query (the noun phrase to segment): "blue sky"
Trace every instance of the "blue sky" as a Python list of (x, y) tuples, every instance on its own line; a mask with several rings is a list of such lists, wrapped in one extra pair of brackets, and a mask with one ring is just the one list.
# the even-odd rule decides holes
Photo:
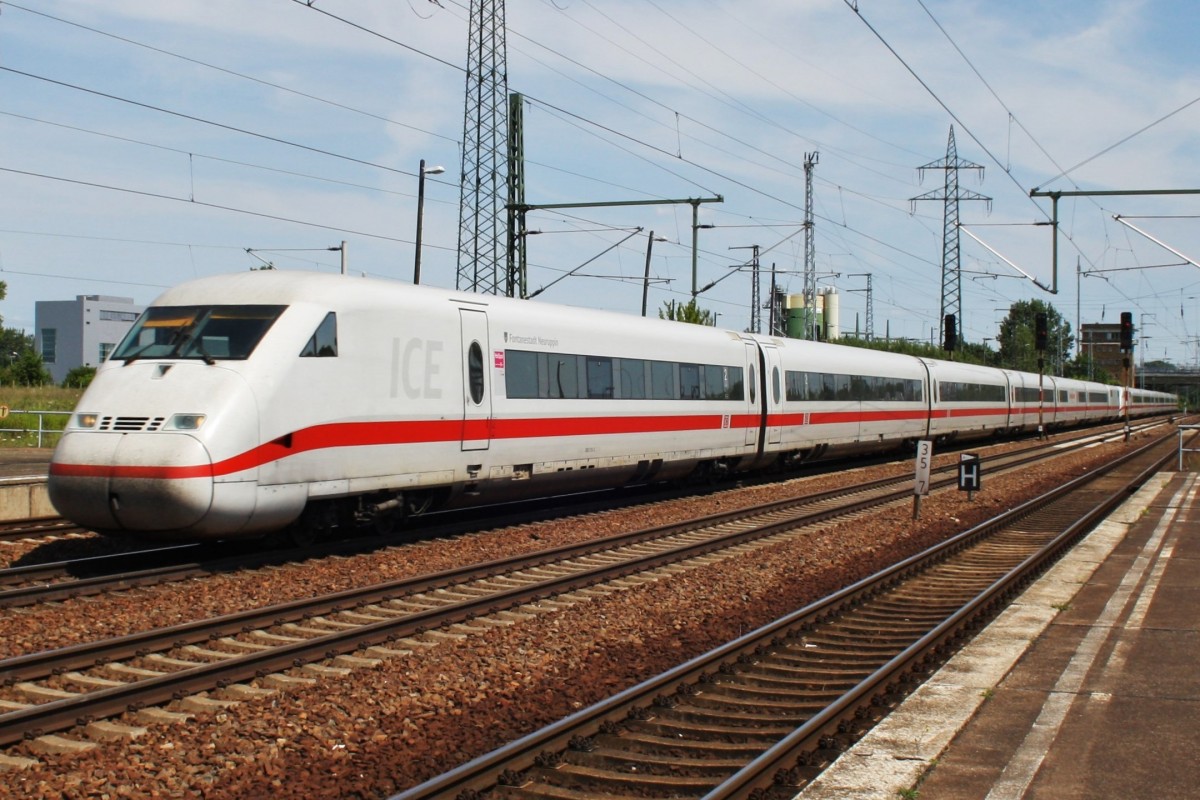
[[(942, 173), (916, 169), (943, 157), (952, 124), (960, 157), (985, 168), (960, 174), (961, 187), (993, 199), (961, 204), (962, 235), (962, 321), (966, 339), (994, 338), (1007, 306), (1023, 298), (1049, 301), (1071, 322), (1113, 321), (1130, 310), (1145, 336), (1145, 358), (1200, 363), (1200, 261), (1199, 196), (1062, 198), (1057, 295), (1045, 292), (1006, 263), (1052, 284), (1048, 202), (1029, 197), (1031, 188), (1073, 191), (1200, 188), (1200, 73), (1194, 48), (1200, 5), (1180, 2), (1006, 2), (930, 0), (638, 0), (510, 0), (507, 4), (509, 89), (524, 93), (528, 203), (586, 202), (724, 196), (701, 209), (699, 283), (721, 282), (699, 297), (725, 327), (750, 325), (750, 273), (729, 274), (757, 243), (791, 294), (803, 291), (804, 154), (818, 151), (814, 188), (818, 282), (841, 293), (843, 331), (863, 325), (865, 274), (873, 276), (875, 335), (928, 339), (939, 315), (942, 203), (909, 199), (941, 187)], [(0, 310), (6, 325), (32, 331), (34, 302), (108, 293), (147, 303), (165, 288), (194, 277), (249, 269), (267, 259), (282, 269), (338, 270), (343, 239), (350, 272), (411, 281), (419, 160), (448, 169), (427, 181), (421, 282), (454, 287), (466, 41), (466, 0), (315, 0), (164, 1), (0, 0), (0, 277), (9, 288)], [(644, 231), (546, 290), (536, 300), (638, 313), (648, 230), (669, 240), (654, 244), (650, 308), (690, 297), (690, 207), (665, 205), (530, 214), (529, 289), (544, 287), (641, 227)]]

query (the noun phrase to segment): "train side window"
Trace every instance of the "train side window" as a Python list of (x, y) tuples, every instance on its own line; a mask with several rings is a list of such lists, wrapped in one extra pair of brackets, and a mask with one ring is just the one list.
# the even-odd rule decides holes
[(836, 397), (835, 375), (827, 373), (820, 373), (820, 391), (819, 400), (826, 401), (834, 400)]
[(652, 395), (653, 399), (675, 399), (676, 395), (675, 388), (675, 365), (669, 362), (653, 361), (651, 367)]
[(725, 368), (713, 365), (706, 365), (703, 367), (704, 377), (704, 395), (706, 399), (715, 400), (726, 399), (726, 381)]
[(299, 357), (337, 357), (337, 333), (336, 316), (335, 312), (329, 312), (320, 324), (301, 352)]
[(757, 383), (755, 366), (752, 363), (749, 367), (749, 400), (752, 404), (756, 402), (756, 391)]
[(790, 370), (785, 372), (785, 399), (789, 401), (801, 401), (805, 399), (804, 373)]
[(772, 374), (773, 401), (777, 406), (781, 400), (781, 386), (780, 371), (778, 367), (772, 367)]
[(849, 375), (838, 374), (833, 376), (835, 381), (836, 389), (836, 399), (845, 401), (853, 399), (851, 393), (851, 379)]
[(505, 354), (505, 392), (507, 397), (522, 399), (535, 398), (539, 397), (538, 386), (538, 354), (530, 351), (507, 350)]
[(646, 362), (639, 359), (628, 359), (622, 358), (617, 360), (619, 375), (619, 384), (620, 397), (624, 399), (646, 399)]
[(568, 354), (559, 355), (553, 354), (548, 354), (549, 366), (549, 397), (554, 398), (574, 399), (580, 397), (579, 386), (579, 357)]
[(612, 358), (590, 356), (586, 357), (587, 398), (613, 398), (614, 394)]
[(679, 382), (680, 392), (679, 399), (701, 399), (701, 392), (700, 365), (694, 364), (679, 364), (680, 377)]
[(482, 350), (478, 341), (472, 341), (468, 351), (468, 369), (469, 391), (472, 402), (476, 405), (481, 404), (484, 396), (484, 375)]
[(745, 400), (743, 377), (743, 369), (740, 367), (729, 367), (722, 370), (726, 373), (726, 399), (737, 401)]

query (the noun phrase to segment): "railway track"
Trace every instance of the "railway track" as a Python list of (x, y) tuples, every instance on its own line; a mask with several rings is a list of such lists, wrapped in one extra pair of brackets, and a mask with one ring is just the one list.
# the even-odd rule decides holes
[(1086, 475), (752, 633), (399, 795), (392, 800), (491, 798), (518, 800), (596, 797), (789, 798), (887, 712), (1062, 553), (1176, 454), (1170, 435), (1141, 448), (1103, 470)]
[[(378, 549), (381, 540), (359, 538), (298, 548), (264, 548), (251, 542), (219, 544), (182, 544), (127, 552), (107, 553), (41, 564), (26, 564), (0, 570), (0, 608), (29, 606), (35, 604), (190, 579), (199, 576), (299, 562), (314, 558), (356, 554)], [(1036, 454), (1072, 446), (1083, 446), (1123, 434), (1121, 427), (1108, 430), (1080, 432), (1072, 438), (1037, 443), (1028, 448), (1003, 455), (1002, 461), (984, 460), (989, 470), (1006, 463), (1018, 453)], [(425, 536), (442, 536), (459, 534), (471, 529), (473, 518), (462, 521), (455, 517), (444, 523), (432, 523), (420, 532)], [(520, 524), (531, 519), (526, 511), (516, 511), (507, 519), (490, 519), (491, 525)], [(912, 478), (906, 474), (885, 480), (878, 485), (902, 484)], [(601, 501), (592, 505), (597, 508), (615, 507), (619, 501)], [(944, 466), (938, 473), (947, 475), (953, 468)]]
[[(74, 647), (17, 657), (0, 662), (0, 727), (0, 746), (143, 708), (176, 702), (176, 707), (195, 708), (304, 681), (326, 672), (426, 646), (433, 630), (472, 632), (505, 622), (504, 614), (523, 613), (553, 595), (559, 603), (573, 592), (604, 591), (615, 582), (653, 579), (655, 571), (779, 536), (797, 535), (804, 525), (911, 496), (911, 478), (895, 478), (862, 488), (851, 502), (827, 496), (782, 501), (749, 513), (743, 510), (680, 525), (636, 532), (405, 581), (399, 581)], [(994, 458), (988, 464), (1014, 468), (1040, 456), (1024, 452)], [(241, 684), (258, 679), (259, 687)]]
[(36, 518), (0, 522), (0, 541), (18, 541), (27, 539), (42, 538), (84, 533), (86, 530), (60, 517), (42, 517)]

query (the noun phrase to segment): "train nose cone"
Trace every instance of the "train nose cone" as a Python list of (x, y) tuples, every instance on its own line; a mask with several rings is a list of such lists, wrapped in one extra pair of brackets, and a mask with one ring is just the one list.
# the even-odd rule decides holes
[(152, 434), (103, 435), (68, 433), (62, 439), (55, 453), (48, 487), (51, 501), (61, 514), (79, 524), (103, 530), (120, 530), (144, 532), (185, 530), (199, 523), (210, 510), (213, 498), (212, 461), (203, 444), (189, 435), (157, 432)]

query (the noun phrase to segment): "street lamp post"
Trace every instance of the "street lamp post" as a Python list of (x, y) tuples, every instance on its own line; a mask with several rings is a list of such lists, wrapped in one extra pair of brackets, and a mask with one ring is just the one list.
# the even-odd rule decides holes
[(437, 166), (426, 168), (424, 159), (421, 158), (419, 168), (419, 179), (414, 261), (414, 285), (419, 285), (420, 281), (422, 238), (424, 193), (426, 174), (442, 174), (446, 170), (441, 166)]
[(669, 241), (664, 237), (656, 237), (653, 230), (649, 231), (646, 255), (642, 297), (641, 316), (645, 317), (647, 314), (648, 290), (650, 279), (650, 275), (651, 257), (653, 244), (657, 241), (662, 242)]

